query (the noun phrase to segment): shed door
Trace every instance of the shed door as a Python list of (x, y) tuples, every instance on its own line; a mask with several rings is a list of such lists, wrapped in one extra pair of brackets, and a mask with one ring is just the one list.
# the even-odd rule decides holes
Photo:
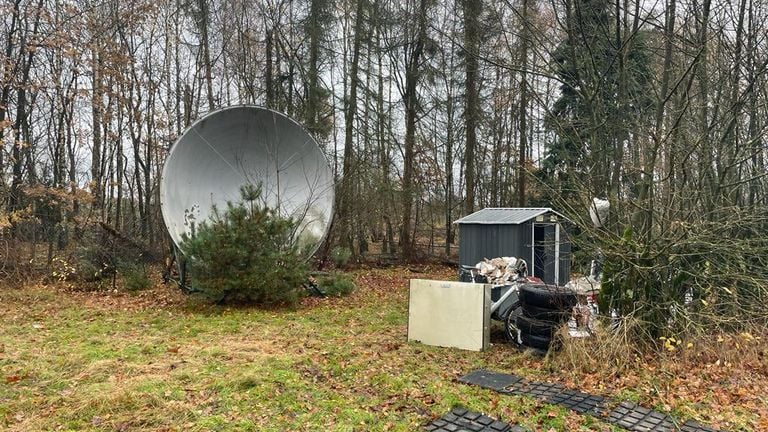
[(548, 284), (558, 284), (555, 280), (555, 264), (556, 260), (555, 239), (555, 224), (534, 224), (534, 250), (533, 275), (541, 279)]

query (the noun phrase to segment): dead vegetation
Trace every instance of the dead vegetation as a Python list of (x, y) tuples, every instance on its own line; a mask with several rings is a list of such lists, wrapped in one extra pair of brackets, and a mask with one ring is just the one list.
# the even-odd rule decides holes
[[(684, 418), (694, 418), (704, 423), (717, 425), (726, 430), (766, 430), (768, 426), (768, 402), (761, 388), (768, 383), (768, 349), (766, 329), (755, 325), (740, 333), (713, 332), (686, 339), (660, 337), (655, 343), (642, 347), (637, 344), (637, 332), (646, 328), (638, 324), (636, 319), (624, 319), (617, 328), (611, 329), (607, 326), (599, 326), (592, 338), (563, 338), (562, 350), (548, 355), (543, 365), (553, 379), (589, 392), (628, 397), (642, 404), (677, 414)], [(756, 415), (752, 421), (736, 420), (732, 413), (748, 413)]]
[(413, 277), (454, 279), (454, 268), (424, 266), (416, 268), (360, 269), (351, 273), (359, 289), (344, 298), (305, 298), (296, 310), (263, 310), (217, 307), (191, 301), (171, 286), (156, 285), (145, 292), (73, 291), (57, 284), (0, 290), (0, 298), (5, 306), (0, 315), (5, 324), (0, 331), (0, 425), (10, 430), (76, 429), (81, 430), (343, 430), (360, 427), (370, 430), (413, 430), (458, 403), (537, 430), (610, 430), (608, 425), (528, 398), (508, 397), (454, 382), (459, 376), (480, 367), (522, 375), (531, 379), (562, 383), (576, 389), (635, 401), (730, 430), (765, 430), (768, 415), (762, 389), (768, 387), (765, 334), (723, 334), (695, 340), (659, 341), (662, 350), (649, 353), (633, 349), (627, 341), (634, 327), (628, 322), (617, 332), (605, 332), (592, 339), (573, 340), (545, 358), (519, 352), (505, 343), (501, 329), (494, 329), (491, 348), (483, 354), (405, 343), (407, 316), (407, 280)]

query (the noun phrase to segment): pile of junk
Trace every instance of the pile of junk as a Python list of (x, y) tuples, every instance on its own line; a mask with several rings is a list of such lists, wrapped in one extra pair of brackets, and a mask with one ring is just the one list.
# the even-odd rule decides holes
[(528, 275), (528, 265), (524, 259), (513, 257), (500, 257), (491, 259), (485, 259), (473, 266), (460, 266), (459, 281), (492, 285), (491, 295), (490, 318), (503, 323), (506, 337), (511, 343), (544, 351), (549, 350), (555, 339), (555, 333), (566, 325), (570, 337), (586, 337), (591, 335), (594, 329), (595, 319), (598, 312), (596, 298), (600, 286), (599, 277), (594, 274), (572, 280), (563, 286), (545, 284), (540, 278)]

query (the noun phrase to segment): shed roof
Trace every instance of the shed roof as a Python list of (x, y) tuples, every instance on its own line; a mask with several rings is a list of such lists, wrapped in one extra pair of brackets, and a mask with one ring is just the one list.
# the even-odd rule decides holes
[(520, 224), (547, 213), (553, 213), (564, 218), (564, 216), (550, 208), (485, 208), (455, 221), (456, 224)]

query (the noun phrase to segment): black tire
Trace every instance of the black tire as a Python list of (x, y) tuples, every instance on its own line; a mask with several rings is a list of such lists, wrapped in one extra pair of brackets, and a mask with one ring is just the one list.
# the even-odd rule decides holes
[(548, 351), (551, 345), (552, 339), (548, 337), (542, 336), (532, 335), (525, 333), (521, 332), (521, 338), (524, 345), (529, 347), (538, 349)]
[(519, 297), (522, 303), (527, 305), (556, 310), (569, 310), (579, 302), (576, 293), (572, 290), (561, 287), (538, 284), (523, 284), (519, 290)]
[(539, 307), (525, 304), (523, 304), (523, 314), (527, 317), (542, 321), (547, 321), (557, 325), (568, 321), (572, 314), (572, 310), (565, 311)]
[(508, 341), (516, 345), (520, 345), (519, 335), (518, 328), (516, 325), (517, 319), (522, 315), (522, 311), (518, 306), (509, 311), (504, 321), (505, 327), (505, 335)]
[(555, 322), (538, 320), (522, 315), (518, 315), (515, 322), (517, 328), (522, 332), (531, 335), (551, 338), (559, 325), (559, 324)]

